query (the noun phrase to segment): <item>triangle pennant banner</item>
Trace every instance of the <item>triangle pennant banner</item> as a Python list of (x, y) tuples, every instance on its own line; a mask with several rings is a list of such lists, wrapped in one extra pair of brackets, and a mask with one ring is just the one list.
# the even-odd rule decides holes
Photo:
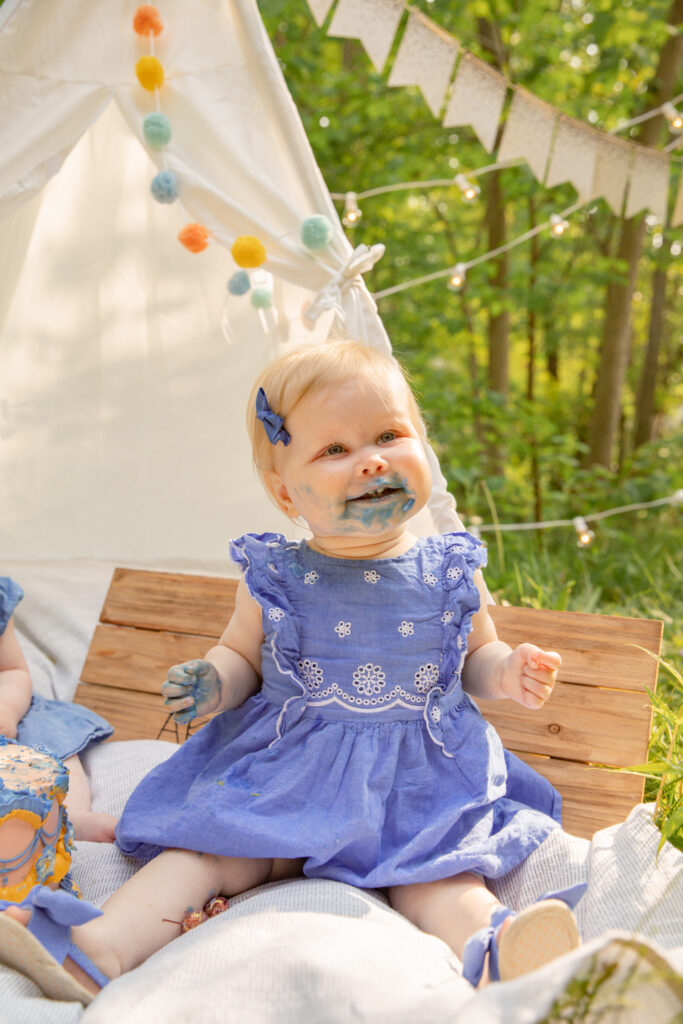
[(372, 17), (368, 17), (367, 0), (339, 0), (328, 30), (328, 36), (359, 39), (377, 72), (382, 72), (390, 52), (404, 9), (403, 0), (374, 0)]
[(333, 5), (334, 0), (307, 0), (309, 7), (318, 26), (322, 26), (326, 18), (328, 13)]
[(539, 100), (525, 90), (516, 87), (498, 154), (499, 162), (522, 158), (526, 161), (534, 175), (540, 183), (544, 182), (547, 163), (550, 151), (555, 124), (559, 115), (553, 107)]
[(419, 86), (434, 116), (439, 118), (441, 109), (452, 75), (459, 46), (455, 40), (419, 12), (412, 11), (388, 80), (388, 86), (402, 86), (415, 85)]
[(507, 79), (483, 61), (468, 52), (464, 52), (458, 68), (443, 122), (444, 127), (467, 125), (472, 127), (487, 152), (492, 152), (495, 146), (496, 137), (507, 89)]
[(558, 122), (545, 184), (548, 188), (568, 181), (575, 188), (580, 199), (587, 200), (592, 198), (597, 148), (597, 132), (577, 120), (561, 115)]
[(594, 199), (603, 198), (616, 216), (620, 217), (622, 213), (629, 172), (633, 156), (633, 145), (625, 141), (611, 136), (601, 136), (597, 139), (594, 175), (591, 192)]
[(665, 153), (634, 145), (634, 157), (630, 176), (625, 215), (627, 219), (644, 210), (649, 210), (656, 215), (661, 224), (665, 224), (667, 216), (667, 202), (669, 178), (670, 157)]

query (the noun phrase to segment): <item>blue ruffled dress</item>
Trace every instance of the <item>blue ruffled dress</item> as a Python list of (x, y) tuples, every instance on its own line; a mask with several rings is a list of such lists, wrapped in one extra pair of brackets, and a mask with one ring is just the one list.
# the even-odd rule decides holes
[[(63, 760), (84, 750), (91, 742), (104, 739), (113, 733), (113, 727), (103, 718), (86, 707), (68, 702), (48, 699), (34, 693), (28, 710), (18, 724), (16, 742), (32, 748), (42, 747)], [(0, 636), (4, 633), (16, 606), (24, 596), (22, 588), (9, 577), (0, 576)]]
[(439, 879), (470, 870), (495, 878), (522, 861), (559, 825), (560, 797), (548, 782), (503, 748), (499, 738), (462, 688), (461, 673), (472, 616), (480, 604), (473, 571), (485, 562), (485, 549), (468, 533), (454, 533), (420, 539), (408, 552), (396, 558), (368, 561), (331, 558), (276, 534), (246, 535), (232, 543), (231, 555), (244, 572), (248, 589), (263, 609), (262, 690), (239, 707), (216, 716), (138, 784), (117, 826), (117, 844), (129, 855), (148, 857), (169, 846), (233, 856), (305, 858), (304, 873), (373, 888)]

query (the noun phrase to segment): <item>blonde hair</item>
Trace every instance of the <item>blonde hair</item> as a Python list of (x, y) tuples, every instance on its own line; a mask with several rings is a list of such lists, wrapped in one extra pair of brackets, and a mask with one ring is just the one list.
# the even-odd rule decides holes
[(247, 428), (251, 444), (254, 466), (265, 484), (265, 475), (274, 467), (275, 446), (269, 441), (262, 422), (256, 417), (256, 396), (259, 388), (263, 388), (271, 409), (285, 420), (295, 407), (308, 392), (339, 384), (352, 378), (381, 396), (386, 386), (393, 386), (404, 393), (408, 413), (420, 436), (426, 436), (426, 429), (416, 401), (403, 369), (393, 356), (353, 341), (335, 341), (312, 346), (301, 346), (277, 358), (262, 371), (252, 388), (247, 409)]

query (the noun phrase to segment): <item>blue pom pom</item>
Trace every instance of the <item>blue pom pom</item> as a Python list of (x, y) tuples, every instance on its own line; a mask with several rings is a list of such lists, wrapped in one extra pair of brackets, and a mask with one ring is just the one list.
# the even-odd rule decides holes
[(243, 295), (250, 290), (251, 285), (248, 273), (244, 270), (239, 270), (232, 275), (228, 282), (227, 287), (228, 291), (231, 295), (238, 296)]
[(314, 215), (305, 219), (301, 225), (300, 234), (303, 244), (309, 249), (315, 251), (321, 250), (327, 247), (332, 238), (333, 232), (333, 228), (332, 224), (328, 218), (322, 215)]
[(171, 125), (167, 116), (162, 113), (156, 113), (147, 114), (143, 122), (143, 133), (145, 140), (150, 147), (154, 149), (160, 149), (170, 141), (171, 137)]
[(179, 185), (177, 175), (172, 171), (167, 170), (157, 173), (153, 178), (150, 186), (150, 190), (153, 196), (158, 202), (168, 204), (174, 202), (179, 193)]
[(251, 302), (254, 308), (263, 310), (270, 309), (273, 304), (273, 297), (272, 292), (269, 288), (261, 287), (253, 290), (251, 297)]

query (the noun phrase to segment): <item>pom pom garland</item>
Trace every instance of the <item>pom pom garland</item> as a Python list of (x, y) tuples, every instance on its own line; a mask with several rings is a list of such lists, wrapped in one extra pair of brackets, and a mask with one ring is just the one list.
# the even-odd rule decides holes
[(172, 170), (165, 170), (156, 174), (152, 180), (150, 190), (155, 200), (164, 204), (169, 204), (175, 201), (179, 193), (179, 184), (177, 176)]
[(229, 280), (227, 286), (228, 292), (234, 296), (241, 296), (247, 293), (251, 286), (249, 276), (245, 270), (241, 270), (234, 273)]
[(209, 239), (209, 232), (203, 225), (196, 223), (189, 223), (178, 233), (178, 239), (191, 253), (199, 253), (207, 248)]
[(163, 113), (155, 112), (147, 115), (143, 122), (143, 133), (145, 140), (150, 147), (157, 150), (162, 148), (170, 141), (172, 133), (170, 121)]
[(231, 252), (234, 260), (237, 265), (245, 269), (255, 268), (261, 265), (266, 259), (266, 252), (265, 248), (260, 240), (253, 236), (239, 236), (232, 245)]
[(156, 37), (161, 33), (163, 26), (159, 12), (156, 7), (149, 5), (141, 5), (137, 10), (134, 16), (133, 23), (134, 30), (138, 35), (147, 36), (152, 32)]
[(332, 224), (328, 218), (322, 215), (314, 215), (305, 219), (301, 226), (300, 235), (303, 243), (309, 250), (318, 251), (327, 247), (332, 239), (333, 229)]
[(254, 308), (262, 310), (266, 310), (272, 308), (273, 304), (273, 295), (271, 290), (266, 287), (261, 287), (253, 290), (251, 297), (251, 303)]
[(136, 75), (141, 86), (146, 90), (151, 92), (163, 85), (164, 79), (164, 72), (162, 64), (156, 57), (150, 56), (143, 56), (136, 62)]

